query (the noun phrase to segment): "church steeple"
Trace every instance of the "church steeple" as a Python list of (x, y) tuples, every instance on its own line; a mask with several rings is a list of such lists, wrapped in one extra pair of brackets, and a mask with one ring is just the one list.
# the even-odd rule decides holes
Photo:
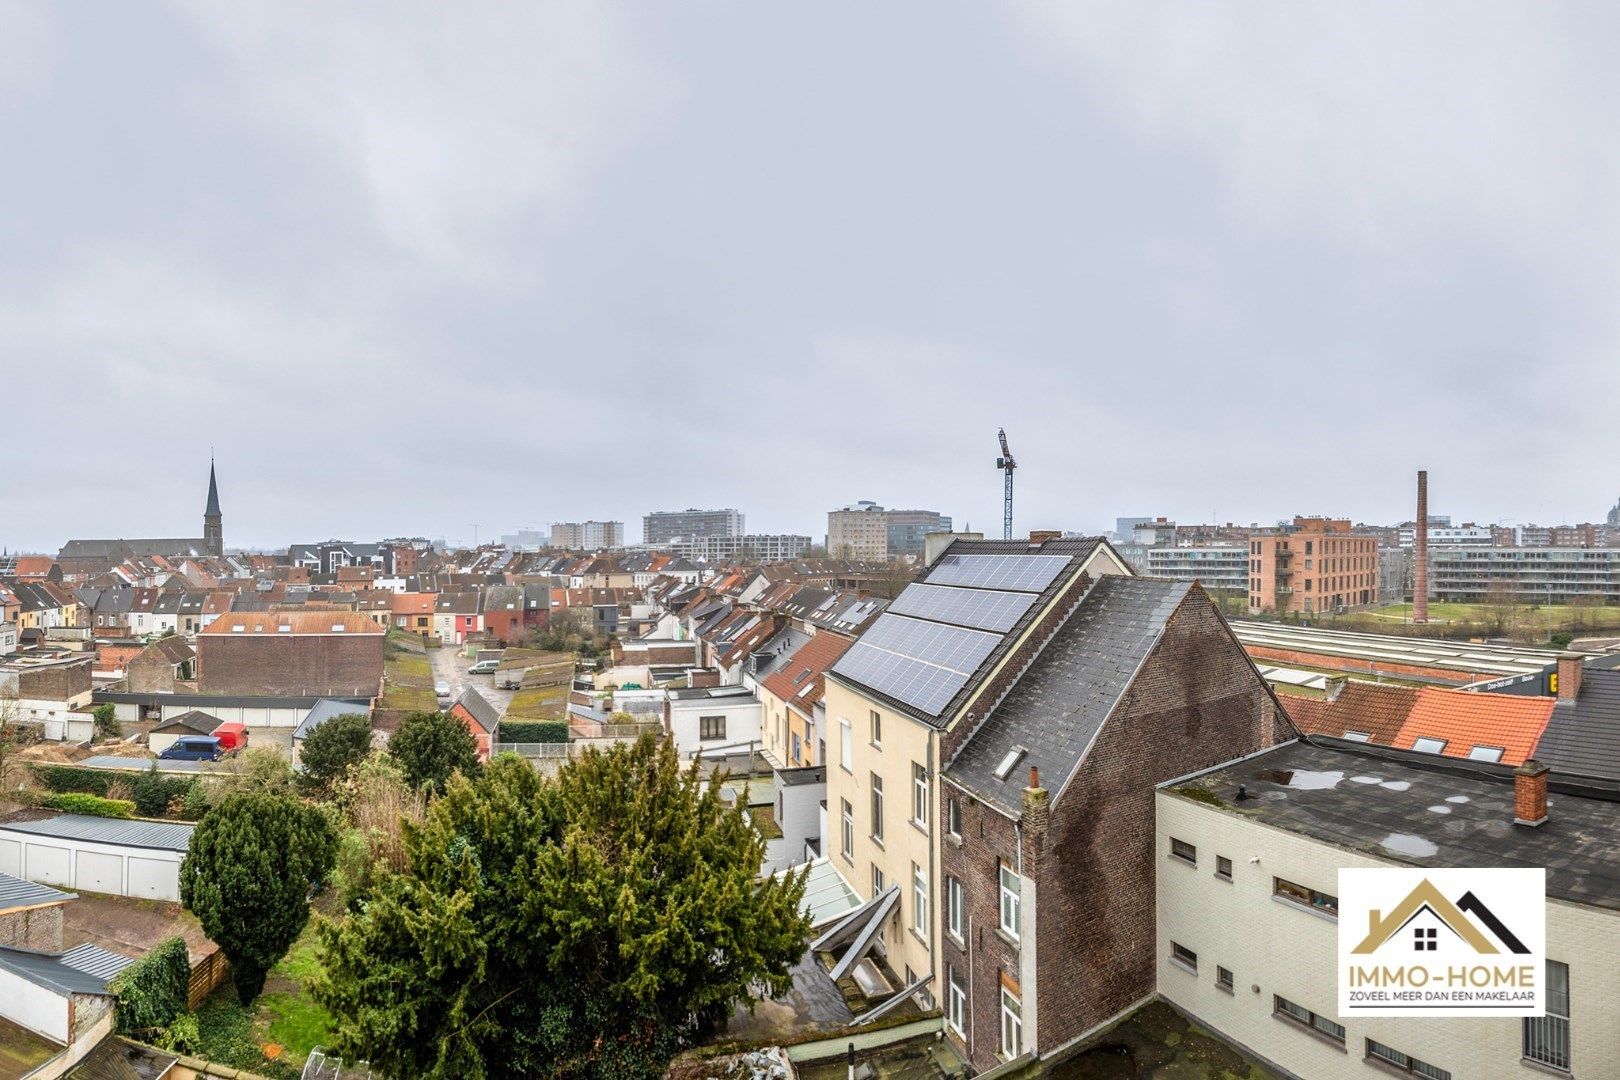
[(223, 556), (222, 518), (217, 487), (217, 480), (213, 461), (211, 457), (209, 487), (204, 519), (204, 545), (212, 556)]

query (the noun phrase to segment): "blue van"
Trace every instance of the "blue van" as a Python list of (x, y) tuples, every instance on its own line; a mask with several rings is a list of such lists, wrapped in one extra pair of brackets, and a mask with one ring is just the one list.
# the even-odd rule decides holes
[(212, 736), (182, 736), (157, 756), (163, 760), (220, 761), (223, 755), (220, 739)]

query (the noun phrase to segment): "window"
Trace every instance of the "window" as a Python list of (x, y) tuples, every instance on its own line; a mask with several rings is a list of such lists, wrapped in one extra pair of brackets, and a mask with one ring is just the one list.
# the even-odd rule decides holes
[(1027, 750), (1020, 746), (1009, 750), (994, 770), (994, 776), (999, 781), (1005, 781)]
[(1197, 858), (1195, 846), (1175, 838), (1170, 839), (1170, 856), (1185, 862), (1196, 867)]
[(1274, 878), (1274, 897), (1332, 916), (1336, 918), (1338, 913), (1336, 896), (1319, 892), (1280, 878)]
[(841, 800), (842, 834), (842, 854), (848, 860), (852, 860), (854, 847), (854, 823), (852, 806), (848, 800)]
[(1021, 1003), (1010, 991), (1003, 986), (1001, 996), (1001, 1055), (1008, 1060), (1015, 1058), (1020, 1054), (1021, 1036)]
[(959, 798), (951, 797), (947, 802), (947, 829), (951, 836), (960, 839), (961, 835), (961, 808)]
[(1346, 730), (1343, 735), (1344, 740), (1365, 743), (1370, 743), (1370, 733), (1350, 730)]
[(1503, 747), (1473, 746), (1467, 757), (1472, 760), (1488, 762), (1500, 762), (1504, 752)]
[(913, 822), (920, 826), (926, 828), (928, 821), (928, 780), (926, 767), (918, 763), (913, 763), (912, 771), (913, 779)]
[(1228, 881), (1232, 881), (1232, 864), (1229, 858), (1222, 856), (1217, 856), (1217, 867), (1214, 875), (1224, 880)]
[(1437, 951), (1438, 944), (1437, 937), (1437, 928), (1431, 927), (1415, 927), (1414, 933), (1413, 951)]
[(1280, 996), (1274, 996), (1274, 1015), (1312, 1030), (1341, 1045), (1345, 1043), (1345, 1028), (1329, 1018), (1316, 1014)]
[(870, 712), (870, 743), (875, 747), (881, 747), (882, 739), (882, 717), (878, 711), (874, 710)]
[(1529, 1060), (1567, 1071), (1571, 1069), (1570, 1022), (1570, 991), (1568, 966), (1564, 963), (1548, 960), (1546, 977), (1547, 995), (1546, 1014), (1543, 1018), (1525, 1018), (1523, 1031), (1524, 1057)]
[(1232, 971), (1224, 967), (1218, 966), (1216, 981), (1217, 988), (1229, 993), (1232, 993), (1234, 989), (1234, 979)]
[(802, 743), (800, 735), (796, 732), (791, 734), (791, 756), (790, 761), (795, 764), (800, 762), (802, 750)]
[(1433, 738), (1417, 738), (1412, 748), (1415, 752), (1437, 754), (1442, 753), (1446, 744), (1446, 740)]
[(918, 934), (926, 938), (928, 931), (929, 898), (927, 873), (925, 869), (914, 863), (913, 868), (913, 927)]
[(1000, 903), (1000, 929), (1015, 940), (1019, 939), (1020, 907), (1020, 880), (1018, 874), (1005, 863), (999, 865)]
[(879, 895), (884, 891), (885, 879), (883, 872), (875, 862), (871, 867), (872, 889), (872, 896), (875, 897)]
[(700, 718), (700, 740), (711, 740), (724, 739), (726, 735), (726, 716), (706, 716)]
[(964, 939), (965, 909), (965, 892), (962, 882), (955, 877), (946, 876), (946, 905), (947, 929), (951, 935), (960, 941)]
[(1192, 951), (1177, 943), (1171, 942), (1171, 958), (1172, 963), (1194, 974), (1197, 973), (1198, 958), (1196, 952)]
[(1433, 1080), (1451, 1080), (1451, 1072), (1426, 1063), (1369, 1038), (1366, 1042), (1366, 1057), (1415, 1075)]
[(966, 991), (964, 982), (959, 972), (953, 968), (948, 971), (947, 1023), (958, 1037), (965, 1037)]
[(875, 773), (871, 773), (871, 835), (873, 839), (881, 843), (883, 838), (883, 806), (884, 798), (882, 777)]
[(846, 771), (852, 771), (852, 726), (848, 720), (840, 719), (840, 737), (841, 767)]

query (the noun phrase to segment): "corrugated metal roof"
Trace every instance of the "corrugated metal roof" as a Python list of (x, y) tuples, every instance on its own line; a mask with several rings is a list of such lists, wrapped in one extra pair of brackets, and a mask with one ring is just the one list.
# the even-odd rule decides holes
[(68, 893), (37, 883), (0, 873), (0, 912), (67, 901), (76, 898), (76, 894)]
[(37, 985), (65, 994), (81, 993), (104, 994), (108, 980), (133, 962), (131, 958), (120, 956), (90, 945), (82, 945), (66, 954), (51, 954), (0, 946), (0, 966)]
[(64, 813), (30, 820), (0, 820), (0, 830), (25, 832), (37, 835), (171, 851), (187, 852), (195, 826), (186, 824), (114, 819)]
[(90, 944), (82, 944), (61, 955), (61, 962), (69, 967), (100, 979), (109, 980), (133, 962), (132, 958), (117, 954)]

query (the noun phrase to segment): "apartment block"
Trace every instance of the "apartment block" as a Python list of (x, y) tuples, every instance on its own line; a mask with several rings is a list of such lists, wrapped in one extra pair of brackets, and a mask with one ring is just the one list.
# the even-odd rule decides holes
[(673, 542), (669, 547), (677, 556), (690, 559), (703, 559), (711, 562), (734, 560), (745, 556), (766, 563), (797, 559), (812, 545), (809, 535), (781, 534), (745, 534), (741, 535), (711, 535)]
[(1223, 544), (1224, 545), (1153, 547), (1142, 550), (1139, 567), (1147, 576), (1179, 581), (1197, 581), (1207, 589), (1242, 594), (1250, 591), (1250, 554), (1247, 545)]
[(651, 512), (643, 516), (643, 544), (664, 544), (677, 539), (689, 540), (704, 537), (738, 537), (745, 532), (745, 516), (738, 510), (731, 508), (711, 510), (694, 509), (679, 511), (661, 511)]
[(1372, 604), (1378, 600), (1379, 582), (1378, 536), (1353, 530), (1349, 520), (1318, 517), (1296, 517), (1291, 528), (1252, 537), (1249, 542), (1249, 605), (1251, 610), (1302, 613), (1329, 612)]
[(881, 561), (902, 555), (921, 554), (925, 536), (931, 533), (950, 532), (952, 528), (951, 518), (929, 510), (889, 510), (873, 502), (863, 501), (829, 512), (826, 542), (829, 554), (833, 557), (864, 561)]
[(1430, 549), (1430, 594), (1436, 600), (1470, 602), (1499, 598), (1520, 603), (1566, 604), (1576, 602), (1607, 603), (1620, 602), (1620, 548), (1459, 547)]
[(553, 523), (551, 527), (551, 542), (553, 546), (569, 550), (593, 551), (624, 547), (624, 527), (621, 521), (591, 521), (582, 522)]

